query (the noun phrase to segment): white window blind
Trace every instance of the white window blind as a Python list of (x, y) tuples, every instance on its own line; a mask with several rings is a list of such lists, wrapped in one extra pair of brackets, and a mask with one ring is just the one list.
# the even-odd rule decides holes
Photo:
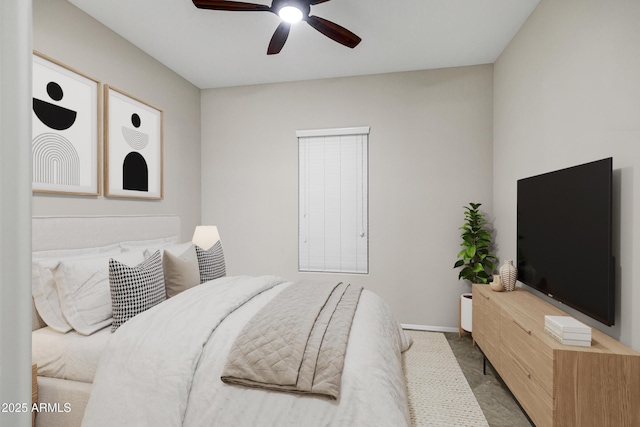
[(368, 141), (369, 127), (310, 131), (298, 131), (299, 155), (299, 271), (362, 273), (368, 273)]

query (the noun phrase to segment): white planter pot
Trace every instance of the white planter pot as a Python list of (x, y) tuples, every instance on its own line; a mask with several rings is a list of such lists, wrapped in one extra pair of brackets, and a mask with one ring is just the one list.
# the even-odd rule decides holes
[(464, 330), (468, 332), (472, 332), (472, 293), (463, 293), (460, 298), (460, 327)]

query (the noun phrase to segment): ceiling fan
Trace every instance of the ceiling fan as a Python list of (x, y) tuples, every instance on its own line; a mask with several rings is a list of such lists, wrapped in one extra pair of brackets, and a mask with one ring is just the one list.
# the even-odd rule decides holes
[(273, 0), (271, 6), (227, 0), (192, 0), (195, 6), (202, 9), (229, 11), (262, 11), (274, 13), (283, 20), (275, 30), (268, 47), (267, 54), (271, 55), (279, 53), (283, 47), (288, 37), (292, 23), (304, 20), (312, 27), (326, 36), (339, 43), (348, 47), (353, 48), (359, 44), (361, 40), (356, 34), (328, 20), (310, 14), (310, 6), (330, 1), (328, 0)]

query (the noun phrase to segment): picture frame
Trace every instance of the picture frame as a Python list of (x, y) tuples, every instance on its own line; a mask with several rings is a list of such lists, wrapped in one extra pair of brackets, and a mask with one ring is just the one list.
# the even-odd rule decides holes
[(154, 106), (110, 85), (104, 85), (104, 143), (105, 197), (139, 198), (157, 200), (163, 200), (163, 111)]
[(47, 193), (89, 196), (97, 196), (101, 194), (101, 119), (102, 115), (101, 82), (42, 53), (33, 50), (32, 96), (32, 192), (37, 193)]

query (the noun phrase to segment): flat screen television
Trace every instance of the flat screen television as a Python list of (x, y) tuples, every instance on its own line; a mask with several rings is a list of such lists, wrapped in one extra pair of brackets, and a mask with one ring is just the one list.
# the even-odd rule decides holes
[(517, 180), (517, 264), (519, 281), (609, 326), (614, 324), (615, 296), (614, 261), (612, 253), (612, 157), (528, 178)]

